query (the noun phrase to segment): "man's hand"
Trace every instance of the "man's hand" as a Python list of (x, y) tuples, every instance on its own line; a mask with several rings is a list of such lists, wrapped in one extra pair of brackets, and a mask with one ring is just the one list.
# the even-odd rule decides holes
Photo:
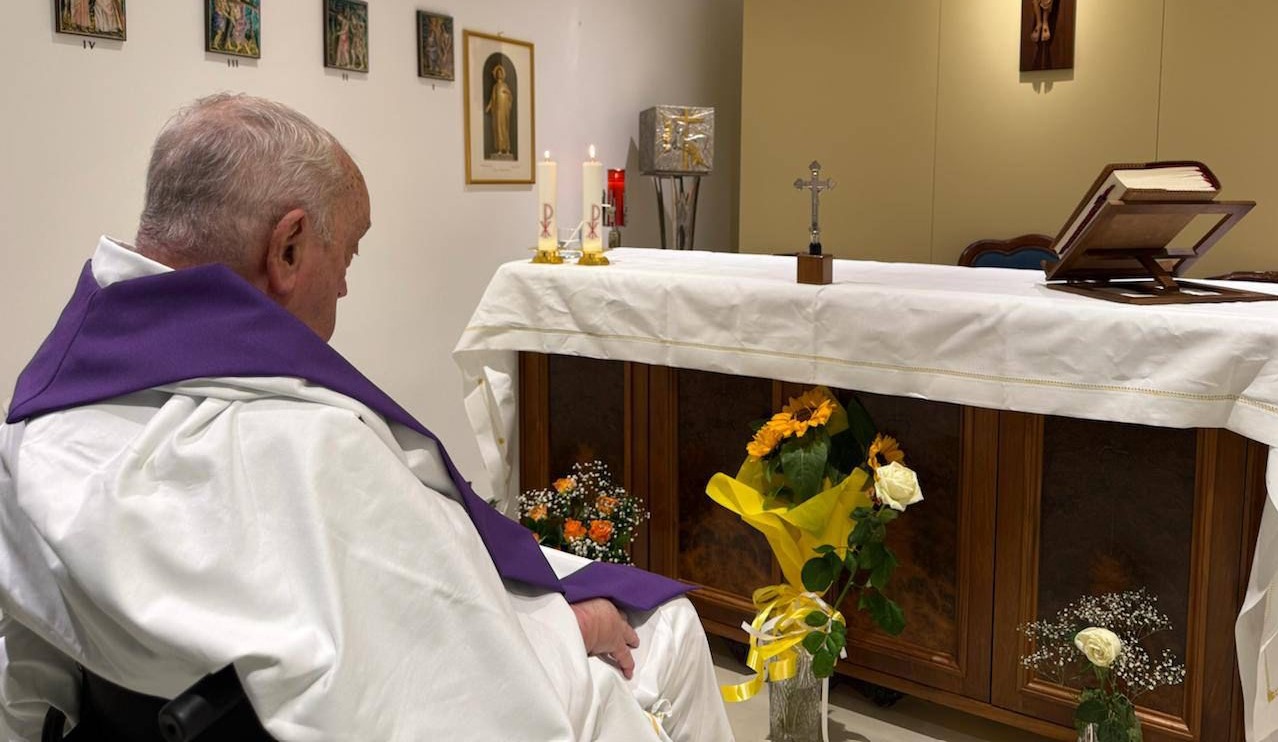
[(633, 677), (634, 661), (630, 650), (639, 647), (639, 639), (637, 634), (613, 603), (603, 597), (570, 604), (577, 619), (588, 655), (601, 655), (611, 659), (621, 670), (626, 679)]

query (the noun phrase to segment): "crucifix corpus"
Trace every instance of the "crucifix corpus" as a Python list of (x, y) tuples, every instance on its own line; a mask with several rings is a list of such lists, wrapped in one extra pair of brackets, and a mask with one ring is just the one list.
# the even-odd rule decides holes
[(836, 184), (832, 179), (821, 180), (820, 176), (821, 164), (815, 160), (809, 164), (810, 178), (806, 180), (801, 178), (795, 180), (794, 187), (800, 190), (807, 189), (811, 190), (811, 215), (808, 254), (798, 254), (798, 268), (797, 279), (799, 283), (822, 285), (832, 283), (832, 257), (822, 253), (819, 224), (819, 199), (821, 192), (833, 189)]
[(807, 181), (801, 178), (795, 180), (794, 187), (800, 190), (811, 189), (811, 213), (809, 254), (818, 256), (822, 254), (822, 247), (820, 241), (819, 218), (819, 197), (822, 191), (834, 189), (836, 183), (830, 179), (820, 180), (820, 174), (821, 164), (814, 160), (809, 166), (810, 177)]

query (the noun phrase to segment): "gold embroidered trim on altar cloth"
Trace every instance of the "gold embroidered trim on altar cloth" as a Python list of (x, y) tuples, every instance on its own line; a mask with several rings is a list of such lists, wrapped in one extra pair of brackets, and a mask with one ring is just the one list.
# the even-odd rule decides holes
[(1001, 376), (994, 374), (928, 367), (919, 367), (868, 361), (858, 361), (826, 356), (778, 351), (722, 346), (706, 343), (667, 340), (641, 336), (593, 333), (588, 331), (509, 326), (470, 326), (464, 331), (487, 334), (506, 332), (525, 332), (546, 335), (584, 337), (717, 352), (730, 354), (803, 361), (852, 368), (922, 374), (977, 381), (987, 381), (1029, 386), (1085, 391), (1113, 392), (1205, 403), (1236, 402), (1278, 417), (1278, 405), (1253, 399), (1239, 394), (1204, 394), (1108, 384), (1096, 384), (1024, 377)]

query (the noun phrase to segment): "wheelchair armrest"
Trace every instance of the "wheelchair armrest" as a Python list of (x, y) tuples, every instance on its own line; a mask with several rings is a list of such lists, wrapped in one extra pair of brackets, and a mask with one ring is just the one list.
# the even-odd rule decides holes
[(163, 706), (158, 715), (159, 730), (166, 742), (193, 742), (206, 730), (242, 703), (248, 702), (232, 664), (216, 672), (206, 676)]

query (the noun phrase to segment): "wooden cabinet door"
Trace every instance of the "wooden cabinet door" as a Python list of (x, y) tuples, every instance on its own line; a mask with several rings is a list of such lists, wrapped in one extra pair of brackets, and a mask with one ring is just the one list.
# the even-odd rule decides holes
[[(892, 525), (889, 543), (902, 561), (888, 592), (905, 610), (908, 626), (900, 638), (883, 635), (851, 604), (841, 607), (852, 623), (848, 660), (841, 664), (842, 671), (891, 685), (889, 676), (983, 701), (989, 698), (989, 650), (993, 581), (993, 543), (997, 413), (922, 400), (858, 394), (881, 430), (899, 435), (928, 499)], [(797, 395), (803, 387), (762, 380), (699, 371), (652, 368), (650, 378), (650, 480), (654, 501), (674, 504), (653, 514), (653, 569), (705, 586), (691, 596), (709, 629), (743, 639), (740, 623), (753, 617), (750, 595), (756, 588), (782, 581), (764, 537), (704, 494), (706, 484), (716, 471), (734, 473), (744, 458), (751, 422), (766, 419), (789, 396)]]
[(1149, 642), (1150, 649), (1170, 648), (1185, 662), (1188, 672), (1184, 685), (1162, 689), (1138, 699), (1147, 742), (1236, 739), (1237, 673), (1232, 630), (1246, 573), (1243, 523), (1248, 519), (1248, 441), (1226, 431), (1170, 429), (1001, 412), (1000, 465), (992, 702), (1006, 709), (1069, 726), (1075, 704), (1073, 693), (1019, 667), (1019, 657), (1028, 650), (1018, 626), (1051, 614), (1084, 594), (1148, 588), (1175, 628)]
[(989, 700), (990, 646), (994, 561), (997, 412), (919, 399), (856, 393), (880, 432), (897, 437), (906, 453), (906, 464), (917, 472), (925, 499), (891, 524), (887, 543), (901, 562), (885, 592), (902, 607), (908, 624), (900, 636), (892, 637), (879, 631), (851, 600), (841, 607), (850, 620), (848, 669), (853, 674), (890, 685), (884, 674), (984, 702)]

